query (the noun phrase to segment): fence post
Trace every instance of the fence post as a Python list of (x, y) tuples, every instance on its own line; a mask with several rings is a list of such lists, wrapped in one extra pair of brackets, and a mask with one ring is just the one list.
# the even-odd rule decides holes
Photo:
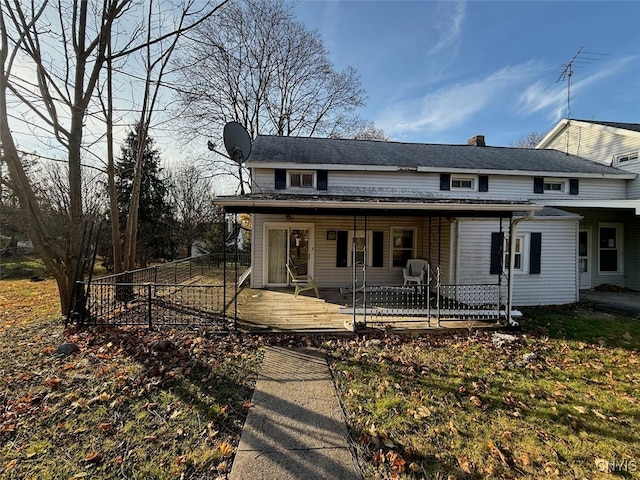
[(147, 286), (148, 294), (148, 323), (149, 329), (152, 329), (152, 284), (148, 282)]

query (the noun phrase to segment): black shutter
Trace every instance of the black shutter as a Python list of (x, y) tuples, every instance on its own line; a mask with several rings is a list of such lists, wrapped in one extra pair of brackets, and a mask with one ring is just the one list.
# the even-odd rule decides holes
[(491, 255), (490, 274), (502, 274), (503, 250), (503, 234), (500, 232), (492, 232), (491, 237)]
[(337, 231), (336, 244), (336, 267), (347, 267), (348, 261), (348, 231)]
[(317, 176), (317, 190), (327, 190), (328, 188), (328, 172), (325, 170), (318, 170), (316, 174)]
[(570, 195), (578, 195), (579, 193), (579, 179), (570, 179), (569, 182), (569, 191)]
[(488, 192), (489, 190), (489, 179), (488, 175), (480, 175), (479, 178), (479, 192)]
[(541, 273), (541, 232), (534, 232), (530, 234), (530, 257), (529, 274), (537, 274)]
[(440, 174), (440, 190), (445, 191), (449, 191), (450, 189), (450, 174), (447, 174), (444, 173)]
[(544, 178), (542, 177), (534, 177), (534, 184), (533, 189), (534, 193), (536, 193), (540, 194), (544, 193)]
[(275, 189), (286, 189), (286, 175), (287, 171), (284, 169), (276, 169), (275, 172)]
[(384, 232), (380, 231), (374, 231), (372, 234), (372, 267), (383, 267), (384, 257)]

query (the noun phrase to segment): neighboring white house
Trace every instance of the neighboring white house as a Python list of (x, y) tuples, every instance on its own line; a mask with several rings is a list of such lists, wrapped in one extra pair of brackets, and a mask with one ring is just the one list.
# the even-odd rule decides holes
[[(579, 250), (580, 288), (593, 288), (604, 283), (640, 290), (640, 176), (626, 182), (626, 191), (611, 192), (609, 196), (591, 194), (577, 197), (548, 200), (544, 197), (539, 203), (555, 206), (580, 215)], [(640, 123), (630, 123), (575, 120), (562, 120), (541, 140), (537, 148), (544, 149), (552, 148), (571, 155), (578, 155), (603, 165), (612, 166), (633, 174), (640, 174)]]
[(291, 262), (313, 276), (319, 288), (339, 288), (354, 285), (401, 285), (403, 268), (409, 258), (426, 258), (433, 271), (439, 271), (441, 284), (487, 284), (499, 282), (510, 269), (513, 273), (513, 306), (572, 303), (579, 299), (583, 211), (556, 207), (570, 202), (607, 202), (618, 198), (622, 206), (597, 222), (601, 228), (591, 234), (606, 246), (588, 246), (603, 253), (601, 265), (610, 269), (614, 263), (620, 268), (610, 281), (625, 284), (623, 271), (633, 246), (626, 246), (625, 237), (633, 228), (624, 226), (639, 219), (631, 204), (624, 203), (637, 174), (551, 149), (528, 149), (485, 146), (483, 136), (472, 137), (466, 146), (271, 136), (258, 136), (246, 165), (251, 170), (252, 192), (243, 196), (220, 197), (215, 201), (230, 213), (253, 213), (251, 286), (256, 288), (286, 286), (289, 282), (284, 263)]

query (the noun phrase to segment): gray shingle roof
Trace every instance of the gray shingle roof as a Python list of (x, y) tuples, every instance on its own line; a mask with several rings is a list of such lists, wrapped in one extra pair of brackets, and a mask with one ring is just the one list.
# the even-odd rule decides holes
[(254, 142), (248, 162), (254, 166), (259, 166), (260, 162), (293, 163), (304, 165), (348, 165), (369, 166), (429, 167), (437, 169), (502, 170), (595, 174), (622, 174), (627, 172), (572, 155), (567, 155), (557, 150), (504, 147), (480, 147), (465, 145), (425, 144), (304, 137), (258, 136)]

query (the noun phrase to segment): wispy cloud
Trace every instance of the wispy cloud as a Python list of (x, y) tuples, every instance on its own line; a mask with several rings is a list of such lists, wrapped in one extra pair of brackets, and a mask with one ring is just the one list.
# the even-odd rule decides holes
[(511, 93), (520, 88), (539, 72), (540, 68), (537, 62), (530, 61), (522, 64), (506, 67), (491, 73), (480, 79), (447, 87), (442, 88), (416, 99), (407, 99), (385, 109), (378, 116), (376, 123), (389, 134), (394, 135), (410, 132), (422, 131), (441, 132), (462, 124), (467, 121), (475, 114), (492, 105), (507, 103)]
[(462, 26), (465, 18), (466, 10), (466, 2), (462, 1), (458, 1), (452, 4), (454, 8), (451, 14), (449, 10), (450, 3), (443, 3), (447, 8), (447, 14), (444, 20), (433, 25), (439, 32), (438, 42), (434, 46), (429, 49), (428, 54), (432, 56), (444, 53), (454, 57), (459, 48), (463, 31)]

